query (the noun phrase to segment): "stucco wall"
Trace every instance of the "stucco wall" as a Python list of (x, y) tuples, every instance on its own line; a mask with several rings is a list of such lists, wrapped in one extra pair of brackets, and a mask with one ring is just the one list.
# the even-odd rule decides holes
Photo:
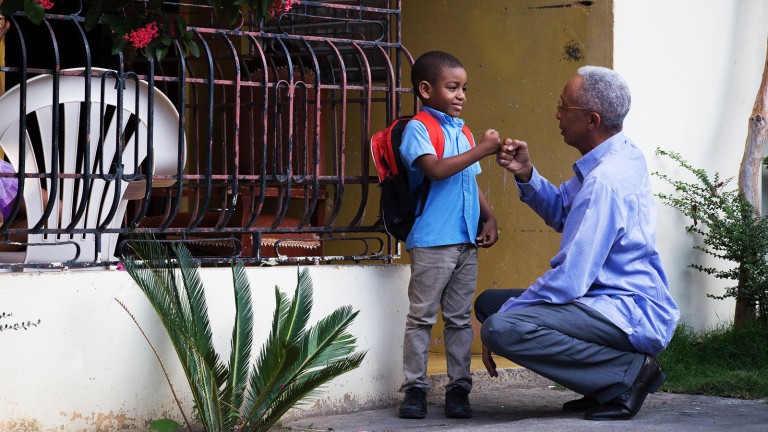
[[(721, 173), (725, 178), (737, 176), (747, 133), (747, 124), (760, 82), (765, 59), (768, 30), (768, 2), (761, 0), (648, 0), (640, 2), (632, 0), (615, 0), (614, 66), (626, 79), (633, 93), (633, 105), (625, 124), (625, 131), (645, 151), (651, 171), (660, 171), (679, 178), (683, 175), (670, 159), (654, 157), (656, 147), (679, 152), (695, 167)], [(686, 267), (693, 262), (713, 264), (708, 257), (693, 251), (692, 246), (700, 243), (700, 239), (684, 231), (687, 222), (677, 211), (659, 204), (659, 246), (675, 300), (679, 301), (684, 321), (697, 328), (709, 328), (722, 321), (732, 320), (733, 302), (706, 298), (705, 293), (721, 294), (725, 283)], [(656, 180), (655, 189), (669, 191), (667, 185)], [(736, 178), (730, 186), (736, 188)]]
[[(191, 396), (175, 355), (157, 317), (139, 289), (124, 271), (82, 271), (76, 272), (0, 275), (0, 312), (12, 312), (15, 316), (0, 323), (41, 319), (41, 325), (28, 331), (0, 331), (0, 430), (61, 430), (112, 431), (128, 428), (144, 429), (148, 421), (165, 417), (181, 419), (157, 360), (136, 326), (116, 300), (125, 304), (138, 321), (158, 350), (184, 403), (187, 415), (191, 415)], [(388, 266), (309, 266), (314, 286), (313, 322), (340, 306), (348, 304), (361, 311), (349, 331), (358, 338), (358, 349), (369, 351), (362, 366), (338, 378), (328, 385), (322, 399), (302, 408), (310, 412), (378, 406), (397, 400), (402, 377), (401, 352), (407, 297), (402, 287), (407, 285), (408, 267), (392, 265)], [(268, 335), (274, 309), (274, 286), (292, 296), (296, 286), (297, 267), (248, 268), (254, 301), (255, 329), (255, 349), (259, 348)], [(205, 287), (216, 348), (226, 362), (229, 351), (234, 308), (230, 269), (206, 269), (201, 273)]]

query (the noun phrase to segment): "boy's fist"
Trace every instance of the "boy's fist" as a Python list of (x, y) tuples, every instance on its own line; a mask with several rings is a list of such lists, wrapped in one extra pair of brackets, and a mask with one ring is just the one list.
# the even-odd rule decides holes
[(500, 135), (495, 129), (489, 129), (484, 131), (480, 141), (479, 147), (485, 150), (485, 155), (492, 155), (497, 153), (501, 145)]

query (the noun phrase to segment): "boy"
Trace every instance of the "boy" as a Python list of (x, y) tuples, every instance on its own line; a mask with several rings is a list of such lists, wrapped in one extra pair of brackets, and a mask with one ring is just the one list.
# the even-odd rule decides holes
[(418, 121), (410, 121), (404, 130), (400, 150), (404, 163), (409, 169), (409, 182), (413, 192), (426, 176), (431, 182), (428, 198), (406, 241), (406, 250), (410, 253), (412, 271), (408, 291), (410, 307), (406, 323), (403, 352), (405, 381), (400, 388), (406, 395), (399, 409), (399, 417), (417, 419), (426, 417), (426, 371), (431, 331), (440, 305), (445, 324), (446, 359), (449, 381), (446, 387), (445, 414), (451, 418), (470, 418), (472, 414), (468, 399), (472, 383), (470, 372), (470, 351), (473, 333), (470, 323), (471, 306), (477, 280), (477, 247), (490, 247), (496, 242), (498, 235), (495, 217), (479, 189), (475, 178), (481, 171), (478, 161), (497, 152), (500, 145), (499, 133), (493, 130), (485, 131), (479, 143), (473, 148), (462, 131), (464, 121), (458, 118), (465, 101), (467, 74), (459, 60), (446, 52), (432, 51), (421, 55), (413, 65), (411, 79), (414, 90), (426, 111), (437, 119), (445, 136), (444, 156), (439, 160), (424, 124)]

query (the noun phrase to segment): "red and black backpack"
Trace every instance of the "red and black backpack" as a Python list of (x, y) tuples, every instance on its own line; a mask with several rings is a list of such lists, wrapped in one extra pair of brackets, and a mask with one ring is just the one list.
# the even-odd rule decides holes
[[(374, 134), (371, 140), (371, 150), (381, 189), (381, 197), (380, 204), (381, 220), (387, 233), (399, 240), (405, 241), (417, 217), (420, 216), (427, 199), (430, 183), (426, 177), (413, 194), (409, 191), (408, 172), (401, 158), (400, 149), (402, 134), (408, 122), (413, 120), (420, 121), (426, 128), (438, 158), (443, 158), (445, 140), (444, 133), (437, 119), (425, 109), (414, 116), (405, 116), (397, 118), (385, 129)], [(474, 147), (474, 141), (468, 127), (464, 124), (462, 131), (469, 141), (471, 147)]]

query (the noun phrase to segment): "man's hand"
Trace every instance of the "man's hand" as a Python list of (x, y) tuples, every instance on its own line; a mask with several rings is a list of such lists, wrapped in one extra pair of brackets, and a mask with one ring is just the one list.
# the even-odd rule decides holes
[(533, 166), (529, 159), (528, 144), (523, 141), (507, 138), (501, 145), (500, 150), (496, 156), (497, 164), (515, 175), (516, 179), (523, 183), (527, 183), (532, 176)]
[(500, 146), (501, 142), (499, 132), (493, 129), (487, 129), (483, 134), (478, 145), (478, 147), (482, 149), (485, 156), (496, 154), (500, 150)]
[(482, 350), (482, 360), (485, 367), (491, 377), (497, 377), (498, 375), (495, 362), (492, 357), (491, 350), (483, 343)]

